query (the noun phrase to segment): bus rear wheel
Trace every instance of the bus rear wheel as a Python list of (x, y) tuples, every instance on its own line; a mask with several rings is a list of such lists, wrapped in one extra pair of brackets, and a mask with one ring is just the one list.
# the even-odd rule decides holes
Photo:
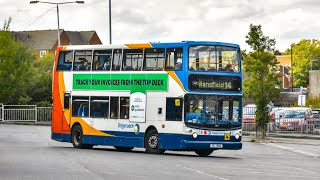
[(83, 133), (82, 129), (80, 125), (76, 125), (72, 128), (71, 135), (71, 141), (73, 145), (75, 148), (84, 149), (90, 149), (94, 146), (90, 144), (83, 144)]
[(148, 131), (146, 135), (144, 143), (145, 143), (146, 152), (152, 154), (159, 154), (164, 153), (165, 150), (159, 149), (160, 145), (159, 147), (159, 139), (157, 130), (153, 129), (149, 131)]
[(200, 150), (195, 150), (195, 152), (198, 156), (203, 157), (208, 156), (215, 150), (213, 149), (198, 149)]

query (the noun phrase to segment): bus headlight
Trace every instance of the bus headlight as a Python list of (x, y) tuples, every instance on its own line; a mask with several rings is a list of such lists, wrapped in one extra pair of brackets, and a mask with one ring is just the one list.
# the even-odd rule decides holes
[(239, 133), (236, 133), (235, 136), (236, 139), (239, 139), (240, 137)]
[(197, 138), (198, 134), (195, 132), (192, 134), (193, 138)]

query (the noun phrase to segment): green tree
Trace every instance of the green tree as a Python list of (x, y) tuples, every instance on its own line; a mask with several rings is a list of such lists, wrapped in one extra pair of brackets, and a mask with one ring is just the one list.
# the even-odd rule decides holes
[(4, 28), (0, 32), (0, 94), (0, 102), (6, 104), (24, 104), (28, 103), (31, 99), (27, 94), (28, 85), (33, 79), (33, 69), (32, 65), (34, 58), (34, 56), (31, 49), (26, 45), (16, 41), (11, 32), (8, 31), (11, 20), (9, 17), (9, 20), (5, 22)]
[(50, 53), (48, 53), (40, 59), (34, 62), (35, 71), (34, 79), (31, 83), (29, 88), (28, 95), (32, 99), (30, 103), (35, 104), (38, 106), (51, 106), (51, 102), (52, 80), (52, 73), (54, 58), (54, 54)]
[(10, 16), (8, 20), (9, 21), (5, 20), (2, 31), (9, 31), (10, 29), (10, 24), (12, 20), (12, 19)]
[(319, 95), (317, 96), (309, 96), (306, 101), (306, 107), (308, 107), (312, 106), (312, 108), (320, 108), (320, 97)]
[[(320, 41), (319, 41), (315, 39), (302, 39), (299, 43), (295, 44), (292, 44), (292, 59), (293, 73), (294, 85), (295, 87), (299, 87), (301, 86), (306, 87), (309, 83), (309, 71), (311, 68), (319, 70), (320, 66)], [(285, 54), (290, 55), (291, 55), (291, 48), (288, 48), (285, 52)], [(318, 60), (314, 62), (310, 61), (313, 60)]]
[(267, 124), (270, 120), (268, 108), (268, 105), (270, 101), (279, 96), (280, 92), (279, 86), (280, 84), (278, 80), (276, 67), (278, 63), (274, 54), (269, 51), (274, 51), (275, 39), (271, 39), (267, 36), (264, 36), (261, 29), (261, 25), (252, 25), (251, 23), (249, 32), (246, 36), (246, 42), (254, 51), (247, 54), (243, 53), (244, 59), (243, 63), (244, 67), (244, 70), (249, 79), (244, 81), (244, 93), (246, 97), (253, 100), (257, 107), (256, 114), (256, 133), (260, 132), (263, 139), (266, 136)]

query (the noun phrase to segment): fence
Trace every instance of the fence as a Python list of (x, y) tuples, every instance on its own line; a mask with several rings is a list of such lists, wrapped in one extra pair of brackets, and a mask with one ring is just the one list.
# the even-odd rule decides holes
[[(289, 134), (289, 133), (296, 134), (305, 134), (320, 135), (320, 118), (312, 115), (311, 109), (307, 108), (279, 108), (269, 113), (270, 117), (269, 122), (267, 125), (267, 133), (273, 133), (278, 134), (282, 133)], [(253, 132), (256, 130), (255, 123), (255, 108), (244, 108), (243, 115), (243, 131), (249, 132)]]
[(51, 107), (38, 107), (34, 105), (6, 105), (0, 104), (0, 121), (5, 122), (30, 122), (39, 123), (50, 124), (51, 122)]

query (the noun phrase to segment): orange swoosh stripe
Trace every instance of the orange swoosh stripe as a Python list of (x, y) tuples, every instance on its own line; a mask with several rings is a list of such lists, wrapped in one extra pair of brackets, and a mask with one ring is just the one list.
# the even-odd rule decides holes
[(75, 118), (71, 118), (73, 119), (72, 122), (74, 123), (76, 122), (80, 123), (80, 124), (82, 128), (84, 136), (85, 135), (103, 136), (115, 136), (110, 134), (104, 133), (94, 128), (85, 122), (82, 118), (78, 117)]
[(132, 49), (147, 48), (152, 48), (151, 44), (149, 43), (146, 43), (142, 44), (125, 44), (126, 46)]
[(184, 92), (186, 92), (186, 91), (183, 86), (179, 78), (178, 78), (174, 72), (175, 71), (167, 71), (167, 72), (170, 76), (171, 77), (175, 80)]

